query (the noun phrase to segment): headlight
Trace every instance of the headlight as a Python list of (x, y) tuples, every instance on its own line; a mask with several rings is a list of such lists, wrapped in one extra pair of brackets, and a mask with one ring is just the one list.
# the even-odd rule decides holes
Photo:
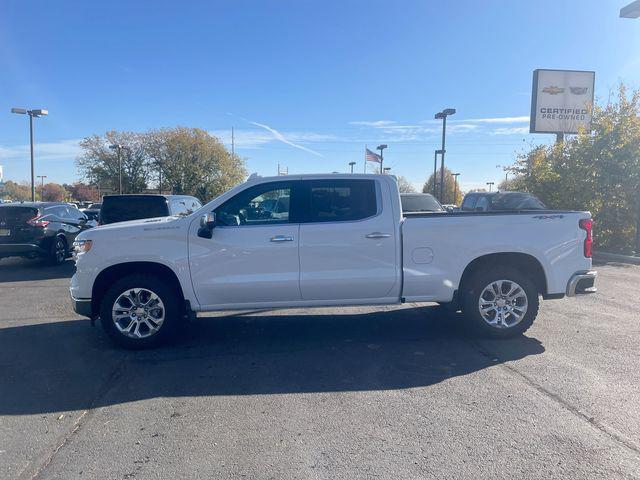
[(78, 255), (88, 252), (91, 249), (92, 245), (92, 240), (76, 240), (73, 244), (73, 249), (75, 254)]

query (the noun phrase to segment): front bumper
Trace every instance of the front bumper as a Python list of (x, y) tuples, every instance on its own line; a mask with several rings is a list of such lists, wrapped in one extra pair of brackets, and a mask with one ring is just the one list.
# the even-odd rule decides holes
[(588, 271), (586, 272), (579, 272), (574, 274), (569, 281), (567, 285), (566, 295), (569, 297), (584, 294), (596, 293), (597, 289), (595, 286), (595, 280), (597, 276), (597, 271)]
[(71, 294), (71, 299), (74, 311), (78, 314), (89, 318), (93, 318), (92, 303), (91, 299), (75, 299)]

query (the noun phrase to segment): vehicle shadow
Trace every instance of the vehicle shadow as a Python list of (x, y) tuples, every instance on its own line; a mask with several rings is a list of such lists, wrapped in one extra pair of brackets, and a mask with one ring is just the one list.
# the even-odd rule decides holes
[(324, 314), (319, 310), (310, 315), (282, 312), (221, 316), (197, 319), (176, 346), (140, 352), (127, 352), (113, 347), (100, 329), (91, 329), (89, 321), (79, 320), (12, 327), (0, 329), (0, 415), (15, 415), (80, 410), (157, 397), (169, 397), (363, 391), (427, 387), (453, 377), (469, 374), (502, 363), (542, 353), (545, 349), (536, 338), (524, 337), (478, 345), (475, 339), (465, 336), (456, 319), (447, 315), (438, 307), (396, 309), (366, 313)]
[(68, 259), (60, 265), (51, 265), (40, 259), (6, 258), (0, 260), (0, 283), (7, 282), (12, 282), (33, 281), (66, 278), (71, 278), (75, 270), (75, 264), (72, 259)]

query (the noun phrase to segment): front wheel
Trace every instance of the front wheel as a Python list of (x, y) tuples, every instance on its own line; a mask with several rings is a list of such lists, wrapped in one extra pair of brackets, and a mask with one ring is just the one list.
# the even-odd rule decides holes
[(506, 338), (522, 334), (532, 325), (537, 315), (539, 307), (539, 297), (538, 290), (533, 282), (529, 278), (513, 268), (505, 267), (494, 267), (474, 273), (468, 281), (462, 299), (464, 316), (474, 329), (485, 335), (496, 338)]
[(121, 279), (112, 285), (105, 294), (100, 305), (100, 317), (103, 328), (112, 340), (117, 344), (125, 348), (134, 349), (153, 347), (173, 339), (177, 332), (180, 322), (180, 304), (178, 295), (172, 288), (164, 283), (158, 277), (147, 275), (131, 275)]

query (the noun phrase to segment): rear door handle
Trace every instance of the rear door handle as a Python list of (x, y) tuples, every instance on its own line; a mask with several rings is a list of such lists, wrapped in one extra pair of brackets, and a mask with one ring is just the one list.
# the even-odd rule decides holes
[(389, 238), (391, 235), (387, 233), (377, 232), (371, 232), (373, 233), (366, 234), (365, 237), (371, 239)]
[(293, 237), (292, 236), (278, 235), (273, 237), (269, 240), (272, 242), (286, 242), (293, 241)]

